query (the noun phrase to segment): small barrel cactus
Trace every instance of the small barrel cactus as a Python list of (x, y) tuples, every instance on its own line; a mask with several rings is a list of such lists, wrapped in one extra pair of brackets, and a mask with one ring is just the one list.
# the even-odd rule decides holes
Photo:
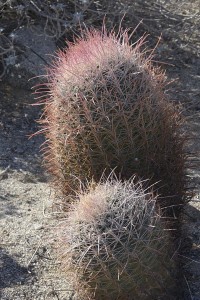
[(61, 266), (66, 270), (72, 273), (76, 294), (76, 299), (118, 300), (170, 299), (174, 299), (172, 292), (175, 286), (174, 275), (174, 262), (170, 255), (172, 252), (171, 243), (168, 235), (168, 231), (164, 230), (161, 220), (155, 209), (155, 198), (152, 193), (145, 191), (140, 183), (135, 184), (133, 180), (123, 182), (113, 179), (91, 187), (87, 192), (80, 195), (77, 202), (72, 205), (68, 217), (63, 223), (58, 232), (60, 239), (59, 247)]
[[(103, 172), (108, 175), (114, 168), (117, 175), (124, 180), (129, 179), (133, 174), (137, 174), (139, 178), (150, 179), (152, 184), (156, 182), (163, 200), (163, 206), (175, 206), (183, 203), (185, 182), (184, 171), (185, 166), (184, 139), (180, 131), (181, 117), (177, 109), (168, 99), (163, 90), (166, 84), (164, 75), (159, 68), (152, 67), (151, 54), (147, 57), (141, 50), (144, 40), (140, 39), (136, 44), (130, 45), (127, 31), (118, 36), (113, 33), (99, 32), (94, 30), (87, 32), (73, 44), (69, 44), (66, 50), (58, 52), (58, 56), (49, 72), (48, 90), (43, 119), (41, 121), (46, 137), (46, 153), (45, 158), (50, 172), (54, 174), (57, 186), (66, 196), (77, 190), (80, 181), (84, 182), (93, 179), (98, 182)], [(39, 88), (38, 92), (43, 89)]]

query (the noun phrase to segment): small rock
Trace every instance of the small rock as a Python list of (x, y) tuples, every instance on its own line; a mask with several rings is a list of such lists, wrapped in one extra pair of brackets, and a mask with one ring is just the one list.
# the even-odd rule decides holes
[(4, 173), (0, 175), (0, 180), (3, 180), (8, 178), (8, 173)]
[(44, 226), (41, 224), (35, 224), (34, 227), (37, 231), (38, 230), (44, 229)]
[(8, 172), (10, 168), (10, 165), (4, 169), (0, 174), (0, 180), (7, 179), (8, 177)]
[(34, 177), (30, 174), (26, 173), (25, 175), (24, 173), (24, 176), (22, 180), (23, 183), (36, 183), (36, 181)]

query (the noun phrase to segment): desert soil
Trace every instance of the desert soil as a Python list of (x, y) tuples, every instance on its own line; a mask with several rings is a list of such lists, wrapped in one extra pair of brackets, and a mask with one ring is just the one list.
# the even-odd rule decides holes
[[(12, 86), (2, 82), (0, 86), (0, 113), (1, 117), (0, 122), (0, 229), (0, 296), (1, 300), (25, 299), (29, 300), (38, 299), (73, 299), (73, 292), (70, 287), (70, 280), (61, 274), (59, 270), (59, 260), (56, 260), (53, 245), (54, 236), (49, 236), (53, 229), (59, 222), (52, 206), (53, 200), (53, 190), (49, 185), (49, 178), (42, 167), (40, 147), (43, 141), (43, 137), (39, 136), (29, 139), (29, 135), (37, 131), (35, 120), (40, 116), (40, 108), (29, 106), (34, 101), (29, 90), (12, 88)], [(170, 67), (168, 71), (171, 77), (178, 77), (178, 81), (174, 85), (174, 94), (184, 105), (188, 119), (187, 130), (191, 137), (190, 150), (195, 158), (195, 164), (188, 171), (195, 192), (192, 200), (184, 210), (182, 224), (182, 239), (186, 241), (181, 256), (183, 262), (184, 282), (185, 288), (184, 295), (181, 299), (186, 299), (200, 300), (200, 172), (199, 165), (200, 141), (199, 137), (200, 127), (200, 102), (199, 97), (200, 59), (189, 61), (185, 59), (177, 63), (175, 67)]]
[(0, 235), (0, 299), (8, 300), (19, 299), (70, 299), (71, 292), (68, 280), (62, 277), (58, 270), (58, 262), (53, 255), (51, 244), (53, 238), (48, 235), (57, 224), (55, 215), (52, 212), (52, 194), (53, 192), (48, 183), (48, 178), (41, 166), (41, 161), (40, 146), (43, 141), (42, 136), (29, 139), (29, 135), (37, 131), (37, 126), (35, 122), (40, 113), (39, 109), (30, 106), (31, 100), (31, 92), (18, 89), (14, 89), (10, 86), (1, 84), (1, 99), (0, 110), (1, 114), (0, 151), (0, 226), (1, 230)]

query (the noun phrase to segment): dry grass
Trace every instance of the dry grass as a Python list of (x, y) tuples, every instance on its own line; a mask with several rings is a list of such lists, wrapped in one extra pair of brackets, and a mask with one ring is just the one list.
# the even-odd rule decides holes
[(191, 55), (199, 55), (200, 51), (199, 34), (200, 25), (199, 20), (200, 13), (199, 8), (199, 1), (173, 0), (138, 0), (134, 1), (130, 0), (104, 0), (98, 1), (94, 0), (61, 0), (56, 2), (51, 0), (46, 0), (42, 1), (38, 0), (29, 1), (25, 0), (8, 0), (0, 3), (0, 12), (2, 15), (0, 27), (0, 66), (1, 78), (6, 74), (13, 60), (16, 60), (20, 53), (18, 45), (15, 40), (15, 31), (21, 26), (26, 26), (31, 27), (34, 31), (34, 25), (39, 23), (44, 30), (45, 35), (55, 40), (59, 46), (64, 47), (66, 39), (73, 40), (73, 35), (80, 31), (80, 23), (84, 28), (85, 24), (90, 27), (100, 28), (103, 20), (106, 14), (106, 20), (107, 28), (110, 29), (114, 26), (119, 26), (124, 15), (123, 26), (134, 28), (142, 19), (143, 21), (138, 32), (139, 36), (145, 32), (151, 34), (151, 44), (156, 44), (155, 40), (162, 33), (164, 43), (170, 44), (178, 58), (181, 53), (187, 52)]

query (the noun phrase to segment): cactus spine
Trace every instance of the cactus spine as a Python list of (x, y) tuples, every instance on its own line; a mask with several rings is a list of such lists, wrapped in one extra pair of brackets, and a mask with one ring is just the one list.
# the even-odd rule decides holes
[(156, 199), (151, 192), (144, 191), (141, 183), (135, 184), (133, 180), (122, 183), (121, 181), (112, 179), (104, 183), (100, 183), (95, 187), (91, 187), (88, 192), (82, 194), (77, 201), (72, 207), (67, 220), (59, 231), (59, 233), (62, 237), (60, 241), (62, 246), (60, 254), (62, 265), (67, 271), (73, 270), (74, 281), (77, 299), (81, 299), (114, 300), (118, 299), (125, 300), (129, 299), (133, 300), (156, 299), (163, 299), (162, 295), (169, 295), (173, 289), (175, 284), (172, 274), (174, 270), (174, 263), (170, 256), (172, 250), (168, 233), (164, 229), (160, 218), (156, 212), (155, 205)]

